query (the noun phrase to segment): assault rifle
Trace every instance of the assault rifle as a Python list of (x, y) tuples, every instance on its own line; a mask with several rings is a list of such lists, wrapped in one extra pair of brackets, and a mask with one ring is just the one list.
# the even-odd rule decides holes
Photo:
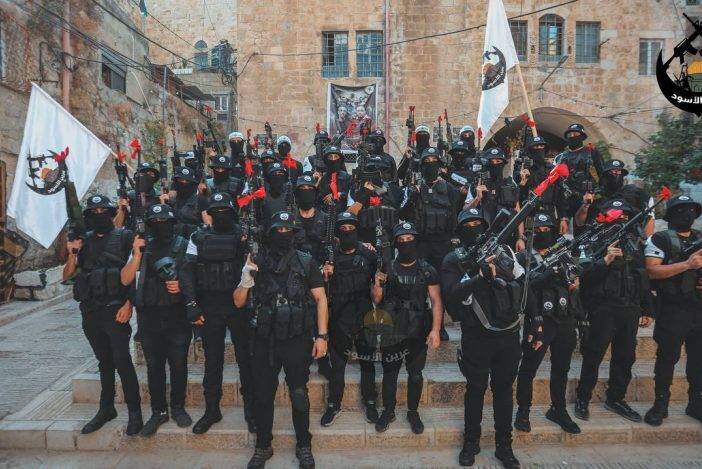
[(205, 152), (204, 137), (201, 132), (196, 132), (195, 137), (196, 143), (193, 147), (193, 152), (197, 162), (195, 170), (202, 183), (206, 177)]
[(265, 132), (266, 136), (265, 147), (266, 149), (273, 150), (274, 146), (273, 136), (272, 132), (272, 128), (269, 122), (267, 120), (264, 125)]
[(58, 162), (59, 166), (63, 168), (65, 172), (66, 178), (64, 189), (65, 200), (68, 219), (68, 230), (67, 237), (69, 241), (72, 241), (83, 238), (86, 232), (86, 227), (82, 211), (74, 182), (70, 179), (70, 175), (68, 167), (65, 161), (69, 154), (69, 149), (68, 147), (59, 154), (54, 153), (54, 160)]
[(208, 117), (207, 122), (207, 126), (210, 134), (213, 140), (212, 141), (213, 146), (215, 150), (218, 155), (222, 155), (223, 153), (222, 148), (215, 132), (214, 128), (212, 124), (212, 119)]
[[(137, 171), (134, 176), (136, 197), (135, 200), (134, 227), (134, 233), (143, 237), (146, 232), (145, 214), (147, 202), (147, 193), (150, 189), (150, 185), (146, 174)], [(136, 137), (130, 144), (137, 157), (137, 166), (141, 165), (142, 160), (141, 151), (142, 149), (139, 141)]]
[(450, 144), (447, 144), (444, 137), (443, 128), (442, 130), (443, 115), (439, 115), (437, 119), (438, 123), (438, 130), (437, 149), (439, 156), (443, 158), (447, 153), (450, 148)]
[[(118, 182), (118, 187), (117, 192), (118, 198), (128, 198), (127, 188), (128, 176), (127, 166), (124, 162), (125, 155), (121, 151), (119, 143), (117, 145), (117, 156), (114, 161), (114, 168), (117, 176)], [(130, 181), (132, 185), (133, 187), (133, 182)]]
[(448, 118), (447, 109), (445, 109), (443, 114), (446, 133), (446, 140), (445, 144), (444, 153), (446, 160), (446, 165), (450, 167), (451, 161), (451, 157), (449, 151), (453, 142), (453, 138), (452, 127), (450, 123)]
[(688, 53), (694, 56), (699, 50), (692, 45), (695, 40), (702, 34), (702, 27), (699, 21), (693, 21), (687, 14), (683, 13), (683, 16), (693, 25), (694, 31), (691, 35), (684, 39), (674, 47), (674, 53), (662, 66), (667, 70), (672, 61), (676, 58), (678, 58), (681, 65), (685, 62), (685, 55)]
[(172, 167), (175, 168), (182, 165), (182, 161), (187, 155), (187, 153), (178, 152), (177, 148), (177, 144), (175, 132), (175, 129), (171, 129), (171, 133), (173, 138), (173, 153), (171, 159)]

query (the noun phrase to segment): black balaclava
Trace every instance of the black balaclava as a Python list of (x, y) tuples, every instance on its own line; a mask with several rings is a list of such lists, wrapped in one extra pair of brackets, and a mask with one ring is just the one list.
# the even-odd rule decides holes
[(289, 154), (291, 150), (291, 145), (286, 142), (281, 142), (278, 146), (278, 152), (281, 158), (282, 159), (283, 159)]
[(604, 173), (601, 180), (601, 186), (607, 193), (612, 194), (619, 190), (623, 186), (624, 180), (624, 175), (622, 174), (615, 176), (611, 171), (607, 171), (609, 172)]
[(668, 217), (668, 221), (669, 227), (677, 232), (681, 232), (682, 233), (690, 231), (693, 223), (697, 216), (696, 209), (692, 206), (683, 206), (675, 207), (672, 212)]
[(309, 189), (303, 190), (299, 188), (295, 192), (295, 200), (298, 207), (303, 210), (308, 210), (314, 207), (316, 202), (317, 194), (315, 189)]
[(451, 164), (454, 168), (459, 169), (463, 169), (465, 165), (468, 158), (468, 154), (463, 151), (455, 151), (451, 156)]
[(457, 229), (457, 233), (461, 242), (465, 247), (469, 247), (474, 245), (482, 233), (484, 233), (485, 229), (484, 222), (479, 225), (474, 226), (460, 225)]
[(568, 146), (571, 150), (574, 150), (579, 148), (583, 146), (583, 143), (585, 139), (583, 135), (580, 133), (577, 134), (572, 136), (569, 136), (566, 138)]
[(286, 176), (285, 172), (281, 171), (275, 171), (268, 176), (269, 183), (272, 194), (276, 196), (282, 194), (286, 181)]
[(398, 251), (397, 259), (399, 263), (407, 264), (411, 263), (417, 259), (418, 253), (417, 241), (415, 240), (410, 241), (400, 242), (396, 241), (395, 245)]
[(416, 134), (416, 152), (420, 156), (424, 149), (428, 148), (430, 145), (429, 143), (430, 137), (429, 133), (424, 132), (420, 132)]
[(434, 161), (432, 162), (423, 162), (421, 165), (421, 173), (424, 180), (430, 183), (436, 181), (438, 177), (439, 171), (441, 165), (439, 161)]
[(156, 241), (159, 243), (166, 243), (171, 241), (173, 237), (173, 223), (166, 221), (161, 221), (159, 222), (155, 222), (149, 223), (149, 228)]
[(230, 171), (226, 169), (222, 168), (213, 168), (213, 178), (215, 182), (219, 183), (224, 182), (228, 180), (230, 176)]
[(460, 139), (466, 143), (466, 147), (470, 153), (475, 151), (475, 136), (473, 132), (465, 132), (460, 135)]
[(227, 209), (222, 210), (213, 210), (210, 214), (212, 218), (213, 224), (213, 228), (215, 232), (226, 233), (232, 231), (235, 225), (236, 220), (236, 216), (233, 210)]
[(332, 160), (328, 158), (324, 158), (324, 161), (327, 172), (331, 173), (335, 173), (341, 171), (343, 163), (343, 159), (341, 158), (335, 159), (337, 160)]
[(529, 156), (532, 160), (535, 166), (539, 167), (543, 167), (545, 164), (545, 159), (546, 155), (545, 152), (545, 148), (537, 149), (532, 147), (529, 151)]
[(549, 247), (553, 244), (553, 232), (554, 231), (550, 230), (545, 232), (541, 232), (535, 231), (534, 233), (533, 244), (534, 248), (538, 250), (545, 249)]
[(157, 179), (150, 171), (145, 171), (139, 173), (138, 181), (135, 181), (139, 186), (136, 191), (151, 192), (155, 183)]
[(87, 217), (87, 224), (89, 228), (93, 230), (99, 234), (106, 234), (114, 229), (114, 224), (112, 218), (112, 214), (109, 212), (98, 213), (94, 212), (90, 212)]
[(230, 140), (230, 144), (231, 154), (232, 161), (240, 160), (244, 152), (244, 143), (242, 140), (241, 142), (233, 140)]
[(261, 163), (261, 168), (264, 174), (267, 170), (269, 166), (275, 162), (275, 159), (271, 158), (264, 158), (266, 159), (261, 159), (260, 165)]
[(175, 186), (178, 198), (189, 198), (195, 192), (197, 188), (197, 184), (186, 180), (180, 179), (176, 179), (176, 183)]
[(506, 163), (501, 159), (499, 164), (494, 164), (490, 161), (488, 161), (488, 168), (491, 178), (498, 181), (502, 180), (503, 174), (503, 168)]
[(348, 231), (338, 231), (339, 242), (339, 246), (342, 251), (346, 252), (356, 248), (358, 241), (358, 233), (356, 229)]
[(372, 141), (373, 150), (373, 154), (384, 154), (384, 144), (382, 139), (380, 138), (374, 138)]
[(269, 244), (271, 252), (274, 256), (281, 256), (286, 253), (292, 248), (293, 244), (293, 240), (295, 235), (294, 231), (280, 232), (276, 229), (274, 229), (270, 232), (269, 239)]

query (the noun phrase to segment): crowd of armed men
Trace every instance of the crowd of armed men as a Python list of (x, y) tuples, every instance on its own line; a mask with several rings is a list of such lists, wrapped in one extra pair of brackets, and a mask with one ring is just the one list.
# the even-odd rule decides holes
[[(574, 408), (575, 418), (589, 420), (589, 404), (607, 348), (612, 346), (605, 409), (637, 423), (643, 418), (624, 399), (632, 376), (638, 329), (656, 323), (655, 402), (642, 420), (657, 427), (667, 417), (673, 371), (685, 345), (689, 391), (688, 415), (702, 421), (702, 235), (691, 227), (702, 206), (685, 195), (670, 196), (661, 207), (668, 229), (654, 233), (653, 208), (662, 203), (624, 180), (628, 173), (621, 160), (604, 161), (597, 149), (583, 143), (588, 136), (580, 124), (572, 124), (563, 133), (568, 147), (554, 158), (542, 136), (529, 138), (513, 163), (501, 148), (476, 149), (473, 129), (466, 125), (452, 144), (432, 146), (428, 127), (420, 125), (399, 166), (385, 150), (386, 139), (379, 128), (366, 136), (355, 169), (349, 173), (338, 141), (319, 129), (314, 139), (316, 152), (301, 163), (291, 157), (291, 140), (284, 135), (259, 154), (238, 131), (229, 135), (230, 155), (210, 153), (211, 178), (192, 156), (177, 164), (170, 181), (152, 164), (142, 162), (136, 170), (134, 191), (122, 193), (116, 206), (106, 195), (89, 196), (84, 215), (91, 230), (81, 239), (69, 242), (65, 278), (74, 277), (84, 332), (98, 360), (102, 388), (99, 411), (81, 431), (90, 434), (115, 417), (115, 369), (120, 376), (129, 415), (126, 434), (150, 436), (170, 417), (182, 428), (193, 424), (185, 408), (188, 350), (192, 339), (202, 340), (205, 358), (203, 385), (206, 408), (191, 430), (202, 435), (223, 418), (220, 407), (227, 330), (235, 349), (245, 423), (257, 440), (248, 468), (262, 468), (271, 456), (274, 403), (282, 367), (290, 399), (300, 468), (314, 467), (309, 428), (310, 408), (307, 386), (313, 360), (328, 383), (327, 404), (320, 423), (327, 428), (341, 414), (347, 362), (358, 361), (365, 418), (383, 433), (396, 418), (397, 378), (403, 363), (408, 376), (406, 422), (416, 435), (425, 430), (419, 411), (427, 353), (448, 338), (443, 323), (445, 310), (462, 331), (458, 365), (466, 379), (464, 444), (459, 456), (460, 465), (472, 465), (480, 451), (481, 421), (488, 382), (493, 396), (496, 456), (506, 467), (520, 467), (512, 449), (512, 428), (529, 433), (533, 380), (546, 352), (550, 349), (550, 407), (545, 416), (568, 433), (581, 432), (566, 408), (566, 385), (576, 342), (581, 343), (582, 364)], [(131, 308), (137, 312), (138, 335), (145, 355), (152, 416), (143, 424), (138, 381), (129, 351)], [(382, 370), (381, 401), (375, 386), (376, 364)], [(166, 363), (170, 373), (170, 399), (166, 395)], [(513, 386), (516, 379), (517, 411), (513, 413)]]

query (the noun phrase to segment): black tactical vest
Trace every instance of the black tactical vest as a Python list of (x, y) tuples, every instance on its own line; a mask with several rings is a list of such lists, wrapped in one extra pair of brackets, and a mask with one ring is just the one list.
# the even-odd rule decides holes
[[(383, 308), (391, 313), (396, 323), (396, 333), (412, 338), (424, 337), (431, 326), (431, 318), (427, 302), (427, 290), (430, 277), (430, 265), (422, 259), (418, 259), (409, 273), (402, 275), (397, 274), (398, 265), (397, 260), (393, 260), (388, 267), (388, 276), (383, 304)], [(403, 297), (398, 294), (402, 291), (410, 291), (410, 297)]]
[[(183, 298), (181, 294), (173, 294), (169, 293), (165, 285), (165, 281), (159, 277), (158, 273), (154, 267), (154, 263), (160, 259), (155, 258), (149, 247), (155, 241), (151, 237), (147, 243), (146, 251), (144, 255), (147, 262), (142, 298), (143, 306), (166, 306), (175, 305), (183, 302)], [(171, 242), (170, 256), (175, 260), (177, 268), (181, 266), (184, 258), (188, 242), (185, 238), (176, 235)]]
[(127, 261), (128, 254), (122, 251), (122, 238), (125, 229), (115, 228), (110, 233), (105, 235), (107, 238), (105, 247), (102, 252), (97, 252), (95, 246), (96, 237), (94, 232), (88, 232), (80, 252), (81, 262), (81, 270), (77, 275), (73, 290), (74, 300), (97, 306), (105, 306), (125, 303), (127, 288), (121, 284), (120, 271)]
[(189, 239), (191, 235), (201, 223), (201, 214), (198, 210), (198, 194), (196, 190), (186, 201), (181, 202), (176, 199), (173, 205), (173, 207), (177, 221), (175, 228), (174, 234)]
[(365, 257), (359, 253), (359, 246), (354, 256), (337, 254), (334, 269), (334, 274), (329, 281), (329, 297), (330, 321), (335, 322), (347, 336), (353, 336), (361, 329), (364, 315), (372, 308), (372, 302), (370, 296), (370, 288), (375, 266)]
[[(316, 304), (311, 295), (308, 283), (309, 273), (312, 268), (316, 268), (310, 255), (296, 250), (292, 250), (282, 258), (276, 266), (267, 266), (264, 261), (260, 267), (255, 288), (257, 323), (256, 334), (261, 337), (281, 340), (307, 334), (311, 335), (315, 332), (316, 320)], [(279, 284), (277, 279), (285, 278), (284, 282)]]
[[(631, 260), (623, 260), (619, 258), (609, 265), (604, 276), (596, 285), (593, 291), (595, 297), (624, 300), (628, 304), (632, 306), (636, 306), (640, 305), (642, 292), (650, 289), (650, 283), (646, 274), (644, 256), (641, 249), (637, 249), (635, 253), (625, 253), (625, 255), (631, 256)], [(621, 240), (620, 245), (625, 243)]]
[(298, 221), (302, 229), (298, 230), (295, 234), (294, 242), (296, 249), (309, 254), (319, 263), (323, 258), (323, 245), (326, 235), (326, 228), (328, 217), (324, 212), (316, 210), (310, 226), (306, 226), (302, 221), (302, 218), (298, 215)]
[(240, 180), (236, 178), (232, 177), (220, 182), (215, 181), (215, 179), (211, 177), (206, 179), (206, 183), (210, 193), (217, 193), (217, 192), (230, 194), (234, 198), (241, 194), (243, 188)]
[(425, 235), (453, 233), (456, 225), (456, 216), (449, 195), (448, 183), (442, 179), (438, 179), (431, 188), (427, 184), (422, 184), (417, 202), (415, 205), (416, 214), (415, 215), (416, 227), (419, 233)]
[(242, 256), (239, 250), (242, 233), (238, 225), (233, 232), (228, 234), (217, 233), (212, 229), (199, 230), (193, 237), (198, 249), (196, 268), (196, 287), (198, 291), (231, 292), (235, 289), (241, 279)]
[[(698, 272), (689, 269), (679, 274), (665, 279), (655, 281), (655, 288), (659, 296), (673, 299), (677, 302), (684, 301), (698, 301), (702, 300), (702, 296), (696, 288), (698, 280)], [(682, 257), (682, 251), (688, 246), (702, 238), (702, 232), (695, 230), (691, 230), (691, 235), (687, 238), (680, 237), (675, 230), (670, 230), (663, 231), (666, 241), (665, 251), (666, 257), (663, 263), (667, 265), (687, 260)]]

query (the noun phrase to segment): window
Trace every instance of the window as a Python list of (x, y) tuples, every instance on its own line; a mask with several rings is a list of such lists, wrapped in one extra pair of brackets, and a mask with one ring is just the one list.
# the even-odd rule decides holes
[(657, 57), (663, 46), (663, 40), (659, 39), (640, 39), (639, 46), (639, 75), (655, 75)]
[(527, 61), (528, 24), (527, 21), (521, 20), (513, 20), (509, 22), (511, 32), (518, 58), (521, 61)]
[(202, 51), (207, 50), (208, 46), (206, 42), (205, 41), (201, 39), (196, 42), (194, 46), (196, 50)]
[(541, 17), (539, 21), (539, 60), (551, 62), (555, 62), (561, 59), (563, 52), (563, 43), (564, 31), (563, 18), (553, 14), (548, 14)]
[(357, 65), (358, 69), (357, 74), (358, 77), (383, 77), (384, 54), (383, 39), (383, 32), (359, 32), (356, 37), (357, 39)]
[(600, 28), (600, 22), (576, 22), (576, 63), (595, 63), (599, 62)]
[(214, 95), (215, 100), (214, 101), (214, 110), (220, 112), (227, 112), (229, 103), (229, 97), (228, 93), (223, 95)]
[(126, 93), (126, 67), (123, 62), (118, 59), (115, 55), (106, 50), (102, 50), (102, 80), (105, 85), (111, 89), (120, 91)]
[(218, 113), (217, 116), (217, 120), (218, 122), (227, 123), (229, 118), (228, 114), (224, 113)]
[(209, 59), (207, 51), (208, 45), (204, 40), (198, 40), (195, 44), (195, 48), (197, 51), (194, 55), (193, 61), (197, 69), (203, 69), (209, 67)]
[(346, 77), (349, 75), (348, 68), (348, 35), (346, 32), (340, 33), (334, 33), (324, 32), (323, 35), (322, 75), (327, 78), (342, 77)]
[(686, 5), (690, 5), (692, 6), (696, 5), (700, 5), (700, 0), (686, 0)]

